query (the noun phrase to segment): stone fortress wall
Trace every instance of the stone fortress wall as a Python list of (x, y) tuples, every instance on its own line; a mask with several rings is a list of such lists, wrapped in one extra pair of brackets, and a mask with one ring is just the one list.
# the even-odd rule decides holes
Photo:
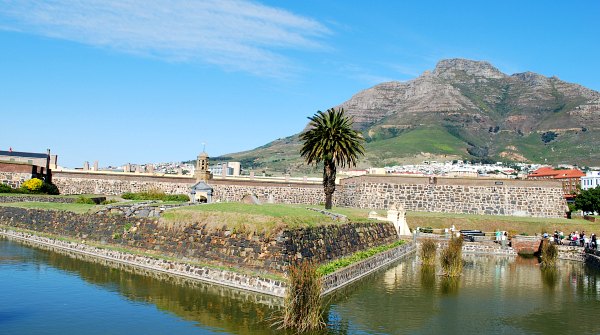
[(127, 247), (187, 261), (202, 263), (208, 261), (215, 265), (252, 269), (261, 272), (284, 273), (288, 266), (309, 258), (320, 263), (339, 258), (366, 249), (394, 242), (398, 238), (394, 226), (387, 222), (361, 223), (350, 223), (320, 226), (298, 229), (286, 229), (270, 233), (237, 232), (231, 229), (222, 229), (210, 228), (203, 224), (166, 224), (151, 218), (136, 218), (114, 215), (79, 214), (65, 211), (52, 211), (11, 207), (0, 207), (0, 226), (25, 229), (39, 233), (68, 237), (79, 240)]
[[(392, 205), (402, 205), (407, 211), (420, 211), (473, 214), (528, 216), (539, 217), (563, 217), (567, 209), (560, 182), (553, 181), (525, 180), (407, 177), (373, 176), (361, 176), (352, 178), (342, 179), (334, 194), (334, 205), (385, 210)], [(88, 172), (54, 172), (53, 180), (63, 194), (96, 194), (119, 195), (125, 192), (137, 192), (152, 189), (161, 190), (168, 194), (189, 194), (189, 189), (195, 182), (193, 177), (172, 177), (135, 174)], [(213, 201), (241, 201), (245, 195), (253, 194), (263, 203), (282, 203), (316, 205), (325, 202), (321, 184), (292, 182), (226, 178), (209, 180), (209, 184), (213, 187)]]

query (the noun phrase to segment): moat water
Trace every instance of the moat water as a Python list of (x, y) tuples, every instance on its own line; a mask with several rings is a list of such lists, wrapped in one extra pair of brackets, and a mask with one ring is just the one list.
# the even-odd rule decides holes
[[(327, 297), (328, 303), (326, 309), (328, 328), (324, 333), (337, 334), (600, 334), (600, 273), (580, 263), (561, 261), (556, 271), (542, 271), (536, 259), (483, 256), (466, 256), (463, 276), (458, 280), (449, 280), (431, 271), (423, 271), (416, 256), (411, 256), (350, 286), (333, 296)], [(278, 299), (205, 284), (196, 283), (123, 267), (115, 268), (78, 256), (74, 258), (63, 253), (29, 246), (0, 237), (0, 334), (278, 334), (285, 333), (270, 326), (277, 311)]]

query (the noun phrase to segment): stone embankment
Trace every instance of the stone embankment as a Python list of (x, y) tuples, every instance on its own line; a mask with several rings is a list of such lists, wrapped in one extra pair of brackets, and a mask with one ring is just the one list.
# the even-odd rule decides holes
[(410, 242), (380, 253), (369, 258), (341, 269), (324, 277), (323, 280), (323, 294), (326, 295), (363, 277), (396, 261), (405, 256), (415, 252), (416, 248), (415, 244)]
[(211, 267), (195, 265), (185, 262), (180, 262), (122, 252), (105, 248), (94, 247), (83, 243), (77, 243), (38, 236), (26, 233), (13, 231), (4, 229), (0, 229), (0, 234), (14, 239), (27, 241), (58, 248), (72, 252), (89, 255), (98, 258), (110, 260), (116, 262), (160, 272), (168, 273), (172, 275), (194, 279), (260, 293), (282, 297), (285, 295), (285, 283), (282, 281), (244, 274)]
[(62, 211), (51, 211), (10, 207), (0, 207), (0, 225), (55, 235), (137, 249), (187, 261), (207, 262), (219, 265), (247, 268), (259, 272), (284, 273), (289, 265), (308, 258), (320, 263), (346, 256), (352, 253), (392, 242), (398, 239), (393, 224), (385, 222), (332, 224), (299, 229), (284, 229), (280, 231), (261, 233), (235, 231), (217, 218), (210, 224), (187, 224), (172, 222), (165, 223), (156, 218), (128, 217), (120, 215), (79, 214)]
[(76, 198), (59, 197), (38, 195), (23, 195), (16, 194), (12, 195), (4, 195), (0, 196), (0, 203), (28, 202), (41, 202), (62, 203), (75, 203)]

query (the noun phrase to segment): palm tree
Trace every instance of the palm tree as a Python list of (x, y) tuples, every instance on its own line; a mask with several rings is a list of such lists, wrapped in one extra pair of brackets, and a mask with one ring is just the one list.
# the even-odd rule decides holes
[(344, 114), (345, 112), (343, 108), (336, 110), (332, 108), (324, 112), (318, 111), (314, 116), (310, 117), (309, 129), (300, 135), (303, 145), (300, 152), (301, 156), (304, 157), (308, 164), (324, 162), (323, 179), (323, 183), (325, 195), (325, 209), (331, 209), (332, 205), (332, 196), (335, 190), (336, 169), (336, 165), (340, 165), (343, 169), (347, 165), (351, 167), (356, 165), (359, 155), (364, 155), (363, 138), (359, 132), (352, 129), (352, 120)]

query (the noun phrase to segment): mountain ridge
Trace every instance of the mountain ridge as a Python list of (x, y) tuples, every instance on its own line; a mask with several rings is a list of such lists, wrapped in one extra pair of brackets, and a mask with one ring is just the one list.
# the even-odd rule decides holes
[[(361, 162), (360, 166), (377, 166), (402, 163), (432, 157), (489, 161), (501, 160), (559, 164), (600, 165), (600, 152), (597, 147), (600, 142), (600, 93), (580, 85), (566, 82), (555, 76), (548, 77), (529, 71), (507, 75), (488, 62), (456, 58), (439, 61), (434, 69), (406, 82), (392, 81), (379, 84), (356, 93), (348, 100), (336, 106), (344, 108), (354, 120), (355, 128), (363, 133), (366, 140), (367, 155)], [(277, 140), (253, 150), (216, 157), (243, 161), (247, 167), (264, 168), (286, 173), (307, 172), (299, 155), (300, 144), (296, 135)], [(440, 138), (439, 143), (431, 143), (432, 138)]]

